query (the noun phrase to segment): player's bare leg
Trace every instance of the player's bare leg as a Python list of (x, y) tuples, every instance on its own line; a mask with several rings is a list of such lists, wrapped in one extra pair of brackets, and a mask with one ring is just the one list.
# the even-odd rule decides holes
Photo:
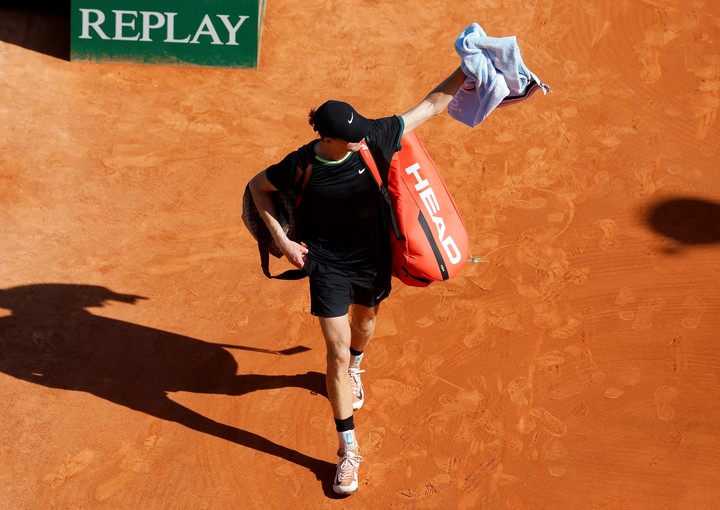
[(337, 467), (333, 488), (338, 494), (349, 494), (357, 490), (358, 486), (357, 475), (359, 464), (363, 459), (359, 455), (359, 448), (355, 434), (353, 416), (353, 401), (351, 383), (348, 373), (350, 358), (350, 349), (352, 334), (347, 314), (340, 317), (328, 318), (320, 318), (320, 323), (327, 349), (326, 358), (327, 363), (326, 380), (326, 385), (338, 435), (339, 445), (338, 454), (340, 458)]
[(365, 397), (361, 376), (364, 371), (359, 368), (366, 348), (374, 333), (379, 305), (374, 307), (367, 307), (359, 305), (352, 305), (350, 315), (350, 323), (351, 335), (350, 354), (351, 352), (348, 374), (350, 379), (353, 398), (353, 409), (357, 410), (363, 407)]

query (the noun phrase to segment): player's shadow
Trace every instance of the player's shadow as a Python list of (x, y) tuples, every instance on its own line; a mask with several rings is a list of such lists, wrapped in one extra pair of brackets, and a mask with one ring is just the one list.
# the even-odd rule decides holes
[(113, 301), (133, 304), (145, 298), (135, 295), (119, 294), (100, 286), (60, 284), (36, 284), (0, 290), (0, 308), (12, 311), (11, 315), (0, 318), (0, 371), (16, 378), (53, 388), (86, 392), (120, 405), (293, 462), (312, 471), (322, 483), (326, 494), (332, 495), (331, 481), (335, 465), (311, 457), (258, 435), (206, 417), (172, 400), (168, 393), (177, 391), (229, 395), (242, 395), (254, 391), (295, 386), (326, 397), (324, 375), (316, 372), (282, 376), (249, 374), (237, 375), (237, 363), (228, 350), (233, 348), (288, 355), (309, 349), (301, 346), (281, 352), (240, 346), (220, 345), (139, 325), (93, 315), (87, 309)]
[(70, 60), (70, 38), (71, 34), (70, 19), (71, 2), (67, 0), (5, 0), (0, 3), (0, 41), (8, 43), (64, 60)]
[(645, 215), (646, 222), (653, 230), (666, 237), (684, 245), (700, 246), (720, 242), (720, 203), (701, 199), (686, 197), (675, 197), (677, 198), (664, 199), (652, 205)]

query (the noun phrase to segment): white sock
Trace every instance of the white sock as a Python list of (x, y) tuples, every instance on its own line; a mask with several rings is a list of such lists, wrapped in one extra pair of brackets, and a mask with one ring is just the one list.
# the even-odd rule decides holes
[(354, 429), (342, 432), (338, 432), (339, 445), (341, 450), (356, 450), (359, 448), (355, 435)]
[(351, 355), (349, 368), (359, 369), (361, 361), (362, 361), (364, 354), (364, 353), (357, 356), (355, 356)]

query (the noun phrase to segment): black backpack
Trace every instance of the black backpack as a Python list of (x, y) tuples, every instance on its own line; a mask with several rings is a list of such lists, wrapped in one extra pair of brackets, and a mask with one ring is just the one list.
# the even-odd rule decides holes
[[(286, 271), (280, 275), (272, 276), (269, 270), (269, 254), (279, 259), (284, 255), (274, 241), (264, 221), (261, 217), (256, 207), (248, 185), (247, 184), (244, 192), (242, 217), (245, 225), (257, 242), (262, 271), (269, 278), (292, 280), (306, 277), (304, 271), (297, 269)], [(291, 190), (273, 192), (272, 195), (278, 221), (289, 239), (295, 242), (301, 241), (295, 212), (301, 201), (302, 195)], [(301, 183), (301, 191), (305, 186), (311, 174), (312, 148), (311, 143), (298, 148), (295, 152), (296, 174), (294, 183)]]

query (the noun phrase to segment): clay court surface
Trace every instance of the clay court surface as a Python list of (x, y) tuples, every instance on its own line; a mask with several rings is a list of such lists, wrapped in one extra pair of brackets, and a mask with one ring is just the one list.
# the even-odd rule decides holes
[[(714, 0), (702, 0), (382, 2), (268, 0), (259, 70), (240, 70), (68, 62), (66, 16), (46, 10), (0, 8), (0, 422), (0, 507), (10, 510), (83, 509), (472, 509), (717, 508), (720, 503), (720, 175), (720, 12)], [(421, 290), (397, 284), (382, 308), (377, 334), (364, 360), (367, 403), (354, 417), (364, 456), (357, 495), (336, 499), (331, 490), (337, 441), (324, 387), (324, 348), (317, 321), (310, 316), (307, 281), (272, 281), (261, 274), (255, 244), (241, 222), (240, 197), (249, 178), (314, 136), (306, 121), (307, 111), (330, 97), (349, 101), (370, 118), (405, 112), (460, 63), (452, 42), (474, 20), (492, 37), (516, 35), (526, 63), (554, 92), (495, 112), (473, 130), (443, 114), (417, 130), (455, 197), (470, 235), (471, 254), (488, 262), (469, 263), (456, 278)], [(272, 259), (273, 273), (289, 268), (287, 261)]]

